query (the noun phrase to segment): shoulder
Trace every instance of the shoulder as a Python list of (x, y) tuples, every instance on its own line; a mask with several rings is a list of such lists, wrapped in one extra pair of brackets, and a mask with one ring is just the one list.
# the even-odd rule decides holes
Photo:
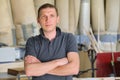
[(38, 40), (40, 36), (41, 35), (35, 35), (37, 36), (32, 36), (29, 38), (27, 39), (30, 40)]
[(77, 41), (75, 37), (76, 36), (71, 33), (65, 33), (66, 37), (66, 52), (78, 52), (77, 47)]
[(71, 38), (75, 39), (75, 37), (72, 33), (68, 33), (64, 32), (61, 34), (67, 38), (67, 39), (71, 39)]
[(31, 42), (32, 43), (36, 41), (39, 41), (39, 35), (35, 35), (37, 36), (32, 36), (29, 38), (28, 38), (27, 42)]

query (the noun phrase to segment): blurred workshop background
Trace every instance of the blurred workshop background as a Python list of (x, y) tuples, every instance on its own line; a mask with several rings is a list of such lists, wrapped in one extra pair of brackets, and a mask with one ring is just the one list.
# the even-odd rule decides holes
[[(58, 10), (60, 18), (60, 23), (57, 25), (63, 30), (61, 31), (69, 32), (73, 33), (76, 38), (78, 44), (78, 48), (80, 56), (80, 71), (81, 73), (76, 77), (101, 77), (101, 76), (106, 77), (110, 76), (110, 73), (114, 72), (112, 71), (113, 67), (117, 70), (116, 75), (120, 77), (120, 69), (119, 71), (120, 65), (120, 52), (119, 54), (120, 48), (120, 0), (0, 0), (0, 76), (0, 80), (5, 80), (2, 78), (9, 78), (8, 80), (11, 78), (16, 77), (6, 74), (8, 73), (8, 69), (19, 68), (23, 70), (24, 66), (23, 58), (24, 58), (25, 47), (26, 41), (29, 37), (34, 36), (39, 34), (40, 25), (37, 22), (37, 11), (40, 6), (45, 3), (50, 3), (56, 6)], [(113, 59), (116, 64), (115, 66), (110, 64)], [(107, 63), (106, 65), (100, 66), (103, 63)], [(1, 77), (4, 73), (5, 77)], [(109, 70), (107, 71), (103, 71), (107, 69)], [(102, 69), (97, 69), (100, 68)]]

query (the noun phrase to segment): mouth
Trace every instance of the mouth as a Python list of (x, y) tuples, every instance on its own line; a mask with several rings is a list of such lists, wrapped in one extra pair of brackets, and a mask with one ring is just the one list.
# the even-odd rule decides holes
[(46, 24), (48, 25), (44, 25), (48, 27), (52, 25), (50, 24)]

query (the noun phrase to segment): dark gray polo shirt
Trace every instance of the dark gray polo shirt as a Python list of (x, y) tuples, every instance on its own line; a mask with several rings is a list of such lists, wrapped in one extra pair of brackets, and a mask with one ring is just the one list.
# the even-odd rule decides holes
[[(30, 55), (34, 56), (40, 60), (41, 62), (45, 62), (53, 60), (62, 58), (67, 57), (67, 53), (70, 52), (78, 52), (76, 40), (74, 36), (70, 33), (66, 33), (62, 32), (61, 31), (58, 27), (56, 29), (57, 33), (56, 38), (51, 41), (44, 36), (42, 29), (40, 29), (40, 35), (33, 37), (32, 37), (27, 40), (26, 47), (26, 51), (25, 56)], [(59, 76), (47, 74), (46, 75), (40, 76), (35, 76), (34, 75), (33, 80), (72, 80), (72, 76)]]

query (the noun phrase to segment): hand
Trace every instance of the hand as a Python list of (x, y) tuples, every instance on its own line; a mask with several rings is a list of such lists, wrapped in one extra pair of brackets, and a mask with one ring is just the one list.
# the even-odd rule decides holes
[(58, 65), (60, 66), (64, 65), (68, 63), (68, 59), (66, 58), (60, 58), (62, 59), (57, 59)]
[(40, 62), (36, 57), (29, 55), (25, 57), (25, 63), (33, 63)]

